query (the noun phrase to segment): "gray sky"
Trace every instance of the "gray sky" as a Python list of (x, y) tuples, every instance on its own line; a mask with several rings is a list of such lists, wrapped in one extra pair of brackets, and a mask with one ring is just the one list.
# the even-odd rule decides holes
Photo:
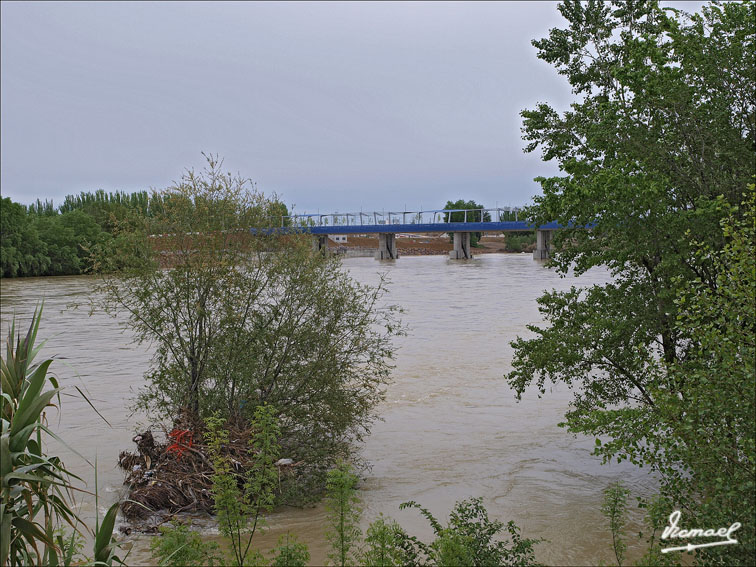
[(522, 153), (520, 110), (545, 100), (563, 108), (570, 100), (569, 86), (551, 67), (537, 59), (530, 41), (564, 22), (552, 2), (464, 3), (128, 3), (2, 2), (1, 40), (1, 195), (24, 203), (52, 197), (57, 205), (66, 194), (98, 189), (128, 191), (168, 186), (185, 168), (202, 166), (201, 150), (224, 155), (226, 168), (253, 179), (264, 192), (276, 192), (299, 212), (441, 208), (448, 199), (473, 199), (487, 206), (525, 204), (539, 189), (533, 177), (556, 172), (555, 166), (541, 163), (538, 155)]

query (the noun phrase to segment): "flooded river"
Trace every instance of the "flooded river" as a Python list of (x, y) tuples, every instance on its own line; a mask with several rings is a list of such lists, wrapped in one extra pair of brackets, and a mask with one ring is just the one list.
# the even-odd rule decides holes
[[(430, 540), (430, 528), (415, 510), (398, 510), (400, 502), (416, 500), (444, 519), (456, 500), (481, 495), (492, 517), (517, 522), (525, 536), (547, 539), (535, 549), (538, 560), (548, 564), (592, 564), (611, 561), (611, 538), (600, 510), (602, 488), (621, 478), (638, 495), (653, 490), (653, 479), (630, 465), (603, 465), (590, 454), (594, 439), (575, 438), (559, 426), (572, 394), (564, 386), (552, 387), (541, 400), (533, 390), (518, 403), (502, 376), (511, 369), (511, 339), (528, 334), (526, 324), (541, 322), (535, 299), (547, 289), (606, 282), (609, 274), (594, 270), (579, 278), (562, 278), (527, 255), (490, 255), (456, 263), (439, 256), (405, 257), (391, 264), (367, 258), (346, 259), (344, 265), (359, 282), (377, 283), (379, 272), (387, 272), (391, 283), (388, 301), (402, 306), (410, 334), (397, 340), (398, 351), (392, 384), (379, 411), (384, 420), (375, 424), (362, 453), (371, 464), (359, 491), (364, 505), (363, 528), (380, 513), (396, 518), (410, 533)], [(119, 451), (134, 448), (131, 438), (140, 426), (140, 416), (131, 416), (128, 407), (148, 365), (149, 348), (132, 345), (129, 332), (121, 330), (121, 320), (66, 306), (86, 300), (94, 282), (87, 276), (1, 280), (2, 338), (14, 313), (26, 321), (39, 301), (46, 301), (40, 336), (49, 339), (41, 355), (56, 358), (51, 368), (71, 395), (75, 384), (82, 388), (110, 423), (103, 422), (78, 395), (64, 396), (62, 414), (48, 417), (52, 428), (87, 459), (98, 462), (101, 511), (122, 494), (122, 475), (116, 464)], [(309, 545), (314, 565), (324, 563), (326, 550), (323, 539), (324, 509), (280, 509), (270, 520), (271, 530), (260, 542), (273, 545), (280, 534), (290, 531)], [(88, 480), (89, 490), (95, 489), (93, 468), (64, 448), (56, 448), (70, 469)], [(130, 565), (151, 564), (147, 538), (139, 537), (128, 560)], [(82, 498), (81, 515), (90, 519), (95, 513), (93, 497)]]

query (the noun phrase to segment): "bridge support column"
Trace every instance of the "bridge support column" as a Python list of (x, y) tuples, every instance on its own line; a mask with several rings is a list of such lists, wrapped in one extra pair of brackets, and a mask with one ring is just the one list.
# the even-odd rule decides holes
[(551, 256), (549, 255), (552, 232), (551, 230), (536, 230), (536, 248), (533, 252), (533, 259), (547, 259)]
[(399, 255), (398, 254), (395, 237), (395, 233), (379, 233), (378, 236), (379, 241), (378, 248), (375, 255), (375, 259), (382, 260), (398, 259)]
[(467, 232), (453, 232), (453, 249), (450, 253), (450, 259), (472, 259), (471, 242), (471, 233)]
[(314, 235), (312, 241), (313, 247), (313, 251), (322, 253), (326, 255), (328, 248), (328, 235)]

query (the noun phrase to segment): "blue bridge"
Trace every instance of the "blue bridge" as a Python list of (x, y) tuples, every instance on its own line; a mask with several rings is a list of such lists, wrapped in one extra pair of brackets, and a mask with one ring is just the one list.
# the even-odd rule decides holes
[(469, 209), (385, 212), (373, 212), (288, 215), (276, 218), (267, 233), (283, 233), (306, 232), (314, 236), (314, 246), (318, 249), (326, 248), (328, 235), (377, 234), (379, 238), (379, 246), (375, 255), (376, 259), (397, 259), (398, 255), (395, 238), (397, 234), (452, 232), (454, 248), (449, 254), (452, 259), (471, 259), (470, 234), (476, 232), (510, 232), (535, 230), (537, 238), (536, 248), (532, 254), (535, 259), (549, 258), (549, 247), (552, 231), (561, 227), (555, 222), (537, 226), (528, 220), (521, 218), (521, 208), (496, 208), (491, 209)]

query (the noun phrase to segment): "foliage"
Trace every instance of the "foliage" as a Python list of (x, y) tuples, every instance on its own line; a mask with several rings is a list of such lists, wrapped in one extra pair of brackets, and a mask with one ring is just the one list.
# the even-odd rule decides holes
[(100, 228), (93, 218), (79, 210), (75, 210), (61, 215), (48, 215), (42, 216), (36, 220), (36, 227), (42, 241), (46, 244), (47, 254), (50, 260), (50, 265), (43, 275), (76, 275), (88, 271), (89, 265), (89, 248), (108, 236)]
[[(484, 213), (480, 210), (486, 208), (472, 200), (465, 201), (461, 199), (455, 202), (448, 201), (443, 210), (465, 210), (472, 211), (467, 213), (463, 212), (444, 213), (444, 222), (490, 222), (491, 218), (489, 213)], [(471, 235), (471, 246), (477, 247), (482, 234), (481, 232), (473, 232)], [(450, 238), (452, 238), (452, 233), (449, 233)]]
[[(670, 502), (659, 494), (649, 499), (638, 498), (639, 508), (645, 509), (644, 523), (647, 530), (645, 540), (647, 546), (643, 556), (634, 564), (640, 566), (653, 566), (657, 567), (679, 565), (681, 561), (681, 552), (662, 553), (662, 540), (658, 537), (666, 525), (669, 517)], [(618, 565), (622, 565), (627, 547), (623, 539), (623, 530), (627, 520), (627, 498), (630, 492), (621, 482), (610, 484), (604, 491), (604, 496), (601, 511), (609, 522), (609, 529), (612, 535), (612, 549)], [(644, 532), (639, 532), (638, 539), (644, 539)]]
[(59, 564), (67, 567), (74, 564), (75, 560), (81, 557), (84, 547), (84, 539), (80, 532), (73, 530), (66, 530), (64, 526), (60, 526), (54, 530), (54, 540), (60, 552), (58, 558)]
[(62, 214), (78, 211), (84, 213), (91, 218), (106, 232), (113, 233), (120, 222), (133, 211), (147, 217), (153, 209), (160, 207), (161, 203), (155, 201), (147, 191), (140, 191), (129, 194), (124, 192), (113, 192), (107, 193), (101, 189), (94, 192), (82, 192), (78, 195), (67, 195), (58, 209)]
[(93, 562), (95, 566), (110, 566), (114, 563), (124, 565), (124, 562), (116, 555), (119, 545), (113, 534), (116, 519), (120, 504), (118, 501), (111, 505), (101, 523), (99, 521), (99, 517), (94, 533), (94, 551)]
[(601, 510), (604, 515), (609, 521), (609, 526), (612, 536), (613, 549), (618, 566), (622, 566), (624, 556), (627, 546), (622, 539), (622, 531), (626, 522), (627, 499), (630, 491), (619, 482), (611, 485), (604, 490), (604, 500)]
[(13, 202), (8, 198), (1, 198), (0, 203), (0, 277), (33, 276), (41, 275), (48, 269), (50, 262), (44, 242), (40, 238), (38, 232), (33, 224), (28, 222), (27, 216), (23, 206)]
[(260, 406), (255, 409), (253, 424), (254, 434), (250, 442), (253, 453), (253, 463), (249, 470), (243, 472), (243, 489), (239, 485), (239, 474), (223, 449), (228, 442), (228, 431), (224, 427), (226, 420), (215, 415), (206, 419), (207, 430), (205, 435), (208, 443), (208, 451), (214, 468), (213, 479), (213, 493), (220, 532), (230, 540), (235, 564), (239, 566), (263, 561), (259, 551), (250, 549), (256, 531), (264, 526), (263, 514), (272, 510), (278, 477), (274, 463), (278, 458), (279, 447), (277, 441), (279, 433), (274, 410), (269, 406)]
[(359, 557), (357, 548), (362, 534), (358, 526), (361, 513), (360, 501), (356, 494), (356, 485), (359, 479), (351, 470), (350, 466), (345, 463), (341, 463), (327, 474), (327, 481), (326, 508), (328, 512), (329, 529), (326, 536), (331, 545), (331, 551), (328, 556), (332, 564), (342, 567), (356, 563)]
[[(2, 426), (0, 441), (0, 465), (2, 498), (0, 502), (0, 565), (9, 566), (43, 563), (49, 565), (70, 565), (80, 560), (79, 519), (73, 509), (74, 480), (81, 480), (67, 471), (58, 457), (48, 455), (43, 452), (43, 432), (61, 441), (45, 424), (45, 409), (53, 405), (61, 390), (56, 379), (48, 373), (51, 358), (35, 365), (34, 360), (45, 342), (35, 344), (42, 314), (41, 306), (33, 314), (26, 336), (16, 335), (15, 318), (11, 324), (7, 339), (6, 357), (0, 360), (0, 415)], [(97, 565), (110, 565), (121, 560), (115, 555), (118, 546), (112, 536), (119, 503), (115, 503), (109, 509), (102, 523), (98, 523), (94, 531), (94, 553), (93, 562)], [(63, 528), (66, 524), (73, 530), (69, 537), (64, 536)], [(52, 388), (45, 390), (48, 381)]]
[(110, 233), (105, 231), (93, 216), (80, 209), (71, 209), (61, 213), (53, 208), (52, 201), (41, 202), (31, 205), (27, 208), (6, 198), (2, 200), (1, 216), (2, 220), (2, 264), (1, 275), (5, 277), (57, 275), (74, 275), (86, 272), (90, 267), (90, 247), (110, 237)]
[(642, 459), (664, 473), (662, 494), (673, 500), (683, 511), (686, 524), (726, 526), (738, 521), (744, 525), (738, 533), (739, 546), (726, 546), (734, 549), (706, 548), (697, 552), (702, 563), (713, 564), (750, 563), (756, 556), (756, 403), (756, 295), (756, 213), (754, 208), (755, 188), (751, 185), (747, 199), (740, 208), (741, 218), (734, 215), (723, 221), (721, 233), (727, 244), (719, 251), (701, 243), (695, 253), (710, 258), (716, 277), (713, 287), (699, 279), (682, 289), (675, 300), (678, 310), (675, 328), (682, 336), (693, 337), (686, 356), (666, 366), (665, 373), (667, 379), (682, 386), (683, 395), (660, 387), (653, 391), (656, 423), (643, 423), (649, 439), (649, 446), (626, 451), (631, 459)]
[[(351, 441), (360, 440), (374, 418), (374, 408), (383, 397), (393, 351), (390, 338), (401, 331), (392, 307), (381, 307), (385, 284), (374, 287), (359, 285), (340, 269), (340, 260), (314, 254), (305, 234), (283, 238), (250, 233), (249, 227), (260, 227), (280, 205), (251, 190), (247, 181), (221, 172), (221, 163), (210, 156), (207, 169), (199, 173), (187, 172), (178, 184), (164, 192), (161, 211), (153, 211), (151, 218), (132, 218), (118, 235), (98, 248), (96, 269), (113, 274), (102, 276), (103, 307), (113, 313), (125, 312), (138, 340), (156, 345), (153, 362), (137, 404), (159, 418), (173, 419), (186, 410), (202, 419), (216, 412), (228, 419), (249, 419), (255, 407), (267, 403), (277, 407), (284, 455), (299, 463), (296, 476), (286, 476), (282, 489), (288, 495), (322, 492), (326, 471), (350, 452)], [(121, 266), (113, 266), (111, 259), (118, 258)]]
[[(646, 566), (646, 565), (659, 567), (676, 565), (680, 564), (680, 552), (675, 552), (661, 553), (661, 543), (660, 534), (666, 525), (669, 517), (669, 510), (672, 508), (668, 500), (658, 495), (648, 500), (640, 500), (640, 506), (646, 509), (644, 520), (648, 535), (645, 539), (647, 544), (647, 548), (644, 554), (636, 564)], [(640, 532), (638, 537), (643, 538), (645, 533)]]
[(505, 249), (510, 252), (519, 252), (528, 251), (527, 248), (536, 242), (536, 235), (534, 230), (526, 233), (514, 233), (510, 232), (506, 234)]
[(199, 534), (191, 530), (189, 525), (182, 523), (176, 523), (175, 525), (161, 526), (160, 531), (161, 535), (152, 539), (150, 546), (154, 558), (158, 560), (160, 566), (180, 567), (188, 565), (199, 566), (206, 566), (221, 565), (219, 553), (219, 547), (217, 543), (203, 541)]
[(367, 567), (398, 567), (417, 563), (417, 556), (407, 549), (406, 543), (410, 538), (396, 521), (385, 518), (381, 515), (370, 524), (364, 539), (365, 549), (362, 556), (361, 563)]
[(756, 50), (756, 3), (714, 4), (691, 16), (675, 10), (663, 10), (654, 2), (564, 2), (558, 7), (568, 23), (535, 43), (540, 58), (554, 65), (571, 83), (577, 100), (562, 114), (545, 104), (523, 112), (527, 151), (542, 148), (544, 159), (557, 159), (563, 175), (539, 179), (544, 191), (528, 214), (538, 224), (555, 220), (568, 227), (556, 232), (552, 265), (563, 275), (573, 269), (578, 276), (593, 266), (607, 266), (614, 278), (609, 284), (546, 294), (538, 300), (548, 328), (530, 327), (536, 337), (514, 341), (515, 355), (508, 380), (520, 396), (533, 383), (543, 395), (547, 381), (566, 384), (576, 391), (565, 425), (572, 431), (609, 439), (595, 450), (606, 459), (628, 460), (659, 473), (661, 495), (683, 510), (687, 523), (709, 526), (743, 522), (742, 545), (698, 550), (700, 562), (751, 563), (754, 559), (754, 408), (753, 206), (738, 205), (755, 172), (756, 107), (754, 103)]
[[(532, 547), (541, 540), (522, 538), (518, 527), (511, 521), (505, 525), (498, 520), (491, 520), (480, 498), (473, 498), (468, 500), (457, 502), (450, 515), (446, 528), (426, 509), (412, 501), (401, 504), (400, 509), (416, 507), (429, 522), (437, 538), (430, 544), (425, 544), (413, 537), (403, 536), (407, 548), (414, 548), (413, 554), (416, 558), (411, 562), (418, 563), (417, 558), (426, 558), (422, 563), (439, 566), (512, 565), (537, 565)], [(512, 542), (502, 541), (495, 539), (505, 527)]]
[(274, 556), (271, 563), (272, 567), (304, 567), (310, 559), (310, 555), (306, 545), (297, 541), (296, 537), (288, 534), (279, 538), (277, 547), (273, 550)]
[[(35, 345), (42, 312), (41, 307), (34, 314), (26, 335), (16, 334), (14, 319), (7, 340), (6, 357), (1, 361), (2, 395), (0, 399), (0, 416), (2, 420), (2, 435), (0, 439), (2, 483), (2, 501), (0, 505), (0, 523), (2, 538), (0, 549), (0, 565), (24, 565), (36, 563), (45, 558), (52, 563), (59, 552), (54, 539), (54, 531), (62, 521), (75, 528), (78, 520), (71, 504), (72, 478), (58, 458), (42, 453), (42, 432), (57, 438), (45, 425), (43, 413), (60, 391), (57, 380), (47, 373), (52, 360), (46, 360), (36, 365), (33, 360), (43, 345)], [(44, 390), (48, 382), (53, 388)]]
[[(171, 206), (169, 202), (173, 197), (157, 192), (138, 191), (133, 193), (117, 192), (107, 193), (101, 189), (94, 192), (83, 192), (78, 195), (67, 195), (60, 207), (55, 207), (52, 200), (37, 201), (26, 207), (7, 198), (0, 203), (0, 237), (1, 251), (0, 277), (67, 275), (86, 273), (91, 267), (91, 247), (123, 232), (124, 227), (134, 224), (134, 220), (162, 216)], [(281, 225), (282, 216), (289, 214), (284, 203), (276, 202), (271, 204), (266, 221), (275, 226)], [(118, 261), (110, 264), (110, 269), (117, 269)]]

